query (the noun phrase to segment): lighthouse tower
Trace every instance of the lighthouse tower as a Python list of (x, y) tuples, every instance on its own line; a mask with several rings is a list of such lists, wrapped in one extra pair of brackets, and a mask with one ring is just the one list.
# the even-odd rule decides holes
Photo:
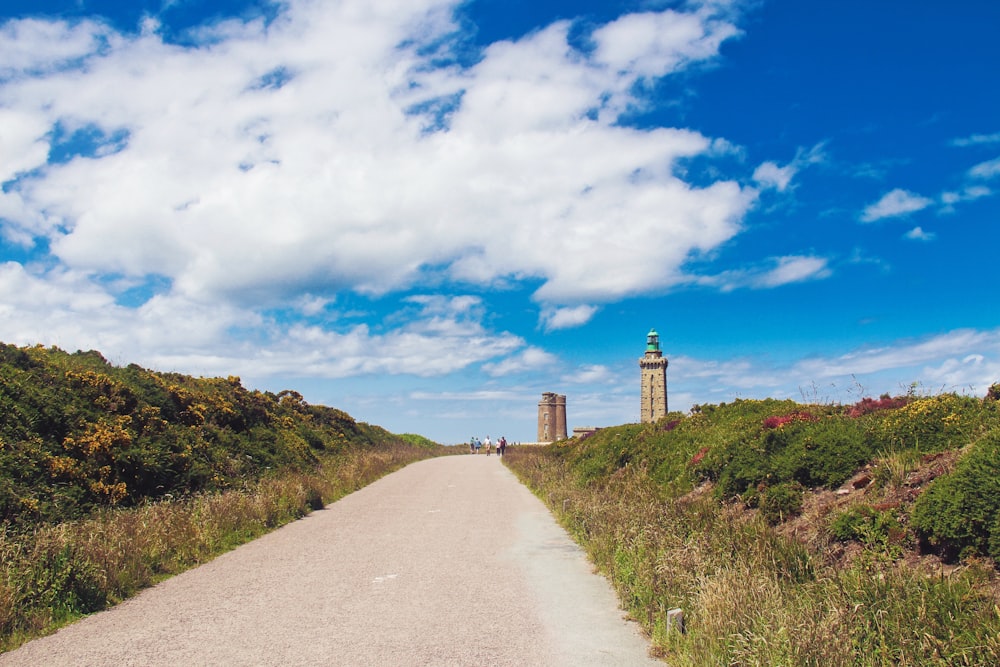
[(647, 345), (645, 355), (639, 359), (641, 374), (641, 397), (640, 420), (644, 423), (656, 422), (668, 412), (666, 371), (669, 361), (664, 357), (660, 348), (659, 337), (655, 329), (651, 329), (647, 337)]

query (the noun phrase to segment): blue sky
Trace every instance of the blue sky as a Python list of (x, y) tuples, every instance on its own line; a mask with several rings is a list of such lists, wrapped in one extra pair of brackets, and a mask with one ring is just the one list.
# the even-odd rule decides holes
[(649, 328), (657, 328), (667, 357), (671, 408), (765, 396), (847, 403), (884, 393), (955, 391), (980, 396), (1000, 377), (1000, 315), (995, 268), (1000, 239), (1000, 52), (995, 47), (1000, 4), (988, 1), (803, 3), (790, 0), (682, 2), (470, 0), (218, 1), (5, 0), (0, 15), (0, 341), (99, 350), (112, 362), (207, 376), (239, 375), (249, 388), (300, 390), (310, 402), (340, 407), (360, 420), (453, 443), (488, 434), (530, 442), (541, 392), (567, 394), (569, 427), (614, 425), (639, 419), (638, 361)]

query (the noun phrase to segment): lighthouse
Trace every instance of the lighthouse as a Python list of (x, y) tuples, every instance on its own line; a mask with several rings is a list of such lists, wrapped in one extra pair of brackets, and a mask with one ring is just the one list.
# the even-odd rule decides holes
[(655, 329), (651, 329), (647, 337), (646, 353), (639, 360), (641, 375), (641, 396), (640, 419), (642, 423), (652, 423), (666, 415), (668, 410), (666, 372), (669, 361), (664, 357), (660, 347), (659, 336)]

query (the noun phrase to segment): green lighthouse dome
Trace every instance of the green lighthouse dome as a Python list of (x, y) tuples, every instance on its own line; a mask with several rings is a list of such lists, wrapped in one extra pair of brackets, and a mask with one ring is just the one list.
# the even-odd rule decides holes
[(655, 329), (651, 329), (647, 336), (647, 351), (650, 352), (660, 351), (659, 338), (658, 334)]

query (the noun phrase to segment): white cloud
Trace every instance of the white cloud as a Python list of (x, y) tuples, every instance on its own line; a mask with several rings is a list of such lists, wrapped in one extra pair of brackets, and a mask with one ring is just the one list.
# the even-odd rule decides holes
[(952, 212), (955, 204), (971, 201), (985, 197), (992, 196), (993, 192), (989, 187), (979, 185), (968, 186), (958, 192), (946, 192), (942, 193), (941, 198), (944, 212)]
[(740, 34), (736, 27), (724, 21), (714, 19), (708, 12), (682, 13), (669, 10), (657, 13), (629, 14), (595, 30), (592, 38), (596, 43), (595, 60), (626, 79), (656, 77), (679, 68), (686, 62), (707, 59), (716, 55), (722, 42)]
[(0, 183), (11, 180), (20, 172), (35, 168), (47, 160), (50, 146), (43, 136), (50, 130), (48, 124), (42, 119), (30, 113), (0, 107)]
[(89, 21), (83, 21), (72, 24), (64, 21), (46, 21), (30, 18), (10, 21), (0, 26), (0, 80), (25, 74), (45, 73), (71, 66), (74, 60), (86, 57), (103, 48), (116, 37), (112, 32), (99, 24)]
[(825, 143), (819, 143), (808, 149), (800, 147), (797, 151), (794, 159), (788, 164), (783, 167), (772, 161), (765, 162), (758, 166), (753, 175), (752, 179), (764, 188), (773, 188), (783, 193), (789, 186), (793, 178), (803, 169), (809, 166), (826, 162)]
[(714, 276), (700, 276), (693, 279), (696, 284), (717, 287), (725, 292), (743, 288), (768, 289), (788, 284), (828, 278), (833, 274), (827, 258), (811, 256), (784, 256), (771, 259), (763, 265), (747, 269), (727, 271)]
[(799, 282), (826, 278), (831, 275), (827, 258), (799, 256), (788, 256), (777, 259), (777, 266), (757, 278), (754, 282), (756, 286), (768, 288)]
[(1000, 380), (1000, 361), (995, 354), (989, 355), (972, 353), (964, 356), (956, 355), (924, 368), (923, 380), (926, 385), (935, 389), (942, 388), (951, 391), (966, 391), (982, 396), (988, 387)]
[(1000, 143), (1000, 133), (994, 133), (992, 134), (974, 134), (968, 137), (959, 138), (955, 139), (950, 142), (952, 146), (962, 147), (982, 145), (987, 145), (996, 143)]
[(307, 316), (314, 316), (320, 314), (332, 304), (332, 300), (322, 297), (310, 294), (304, 294), (295, 300), (295, 308)]
[(529, 347), (516, 355), (495, 363), (484, 364), (483, 368), (491, 377), (501, 377), (552, 366), (557, 360), (556, 356), (536, 347)]
[(862, 222), (873, 222), (884, 218), (895, 217), (904, 217), (915, 212), (922, 210), (933, 204), (933, 200), (921, 196), (902, 189), (894, 189), (886, 194), (877, 202), (866, 207), (861, 216)]
[(548, 331), (577, 327), (582, 325), (589, 321), (597, 311), (596, 306), (584, 305), (558, 308), (553, 307), (543, 308), (540, 314), (540, 319), (544, 329)]
[(986, 180), (1000, 176), (1000, 157), (977, 164), (969, 170), (969, 175), (974, 178)]
[(771, 187), (776, 189), (780, 192), (784, 192), (798, 170), (794, 165), (789, 164), (784, 167), (779, 167), (775, 162), (765, 162), (757, 167), (753, 174), (753, 180), (764, 187)]
[(835, 358), (807, 360), (796, 365), (795, 373), (819, 379), (856, 374), (870, 374), (915, 367), (930, 363), (939, 363), (943, 359), (962, 357), (974, 352), (996, 354), (1000, 351), (1000, 330), (986, 331), (962, 329), (916, 341), (898, 341), (889, 346), (860, 349)]
[(1000, 329), (988, 330), (957, 330), (916, 340), (896, 340), (882, 346), (863, 347), (835, 356), (818, 355), (783, 364), (763, 356), (723, 360), (703, 360), (680, 355), (670, 359), (671, 408), (683, 410), (690, 406), (679, 401), (681, 397), (694, 403), (716, 403), (737, 398), (789, 398), (811, 402), (852, 403), (865, 396), (903, 393), (915, 384), (933, 392), (951, 391), (982, 396), (990, 385), (1000, 380)]
[(907, 239), (919, 241), (930, 241), (934, 239), (936, 235), (932, 233), (925, 232), (922, 228), (918, 226), (910, 230), (904, 235)]
[(579, 367), (571, 373), (563, 376), (563, 381), (569, 384), (596, 384), (607, 383), (613, 381), (615, 377), (611, 370), (606, 366), (598, 364), (590, 364)]
[[(154, 296), (137, 309), (124, 307), (80, 273), (60, 269), (34, 276), (17, 263), (0, 264), (0, 341), (26, 345), (42, 342), (68, 349), (98, 349), (110, 359), (124, 360), (159, 369), (203, 375), (280, 376), (341, 378), (366, 374), (409, 374), (421, 377), (444, 375), (478, 363), (509, 356), (524, 346), (524, 340), (510, 333), (486, 330), (481, 321), (483, 314), (475, 297), (418, 297), (408, 300), (416, 305), (397, 318), (385, 318), (394, 326), (376, 334), (368, 325), (345, 326), (336, 331), (299, 322), (279, 322), (248, 309), (211, 302), (197, 302), (172, 294)], [(521, 357), (535, 363), (546, 353), (531, 349)]]

